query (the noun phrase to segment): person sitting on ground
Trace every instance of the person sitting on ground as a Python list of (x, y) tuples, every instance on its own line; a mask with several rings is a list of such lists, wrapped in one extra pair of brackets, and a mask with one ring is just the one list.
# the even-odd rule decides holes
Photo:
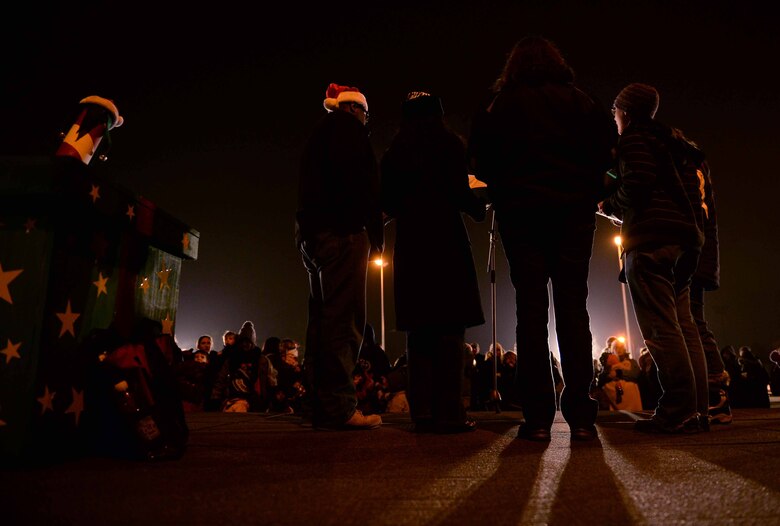
[(630, 357), (624, 343), (616, 339), (612, 344), (612, 352), (607, 359), (605, 373), (607, 380), (603, 383), (602, 388), (608, 398), (611, 410), (642, 411), (641, 396), (637, 382), (640, 372), (637, 362)]
[(208, 353), (204, 350), (199, 348), (193, 354), (193, 360), (185, 360), (175, 364), (175, 372), (184, 410), (186, 412), (197, 412), (204, 410), (204, 403), (206, 396), (206, 382), (208, 367)]
[(242, 326), (237, 339), (236, 348), (225, 362), (215, 382), (211, 395), (212, 400), (221, 400), (221, 412), (266, 412), (270, 405), (272, 389), (276, 387), (276, 372), (267, 357), (261, 355), (261, 351), (256, 345), (256, 334), (252, 322), (248, 321)]

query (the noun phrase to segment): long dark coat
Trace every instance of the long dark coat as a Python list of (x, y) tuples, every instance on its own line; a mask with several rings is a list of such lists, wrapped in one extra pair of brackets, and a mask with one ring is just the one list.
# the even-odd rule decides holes
[(460, 212), (465, 212), (479, 222), (485, 218), (485, 203), (479, 200), (469, 186), (465, 146), (458, 136), (438, 124), (429, 124), (423, 127), (399, 132), (381, 160), (382, 210), (396, 221), (396, 234), (393, 261), (396, 324), (398, 329), (406, 331), (441, 325), (475, 326), (485, 323), (470, 241)]

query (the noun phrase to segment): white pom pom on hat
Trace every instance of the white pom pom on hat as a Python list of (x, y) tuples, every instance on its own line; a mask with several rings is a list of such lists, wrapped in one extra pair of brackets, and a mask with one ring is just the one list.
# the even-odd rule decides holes
[(358, 88), (340, 85), (335, 83), (331, 83), (326, 90), (326, 97), (323, 104), (326, 110), (331, 112), (337, 109), (340, 103), (347, 102), (354, 102), (362, 105), (366, 112), (368, 111), (368, 106), (366, 97), (360, 92)]
[(101, 97), (92, 95), (85, 98), (80, 101), (80, 104), (95, 104), (104, 108), (110, 112), (113, 117), (113, 121), (108, 129), (110, 130), (114, 128), (119, 127), (123, 124), (124, 119), (119, 114), (119, 112), (115, 104), (111, 100)]

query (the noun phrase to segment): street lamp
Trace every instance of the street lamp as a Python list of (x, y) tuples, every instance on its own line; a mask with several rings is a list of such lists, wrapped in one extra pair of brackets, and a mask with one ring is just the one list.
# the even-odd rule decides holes
[(385, 342), (385, 325), (384, 302), (384, 290), (383, 269), (385, 264), (381, 256), (374, 260), (375, 265), (379, 266), (380, 270), (380, 317), (381, 321), (380, 330), (381, 345), (382, 349), (386, 351)]
[[(632, 351), (630, 334), (629, 323), (626, 288), (626, 283), (621, 283), (622, 298), (624, 315), (625, 331), (625, 339), (626, 347), (631, 357), (634, 357)], [(622, 239), (619, 235), (614, 237), (614, 242), (617, 247), (617, 251), (620, 271), (623, 272), (622, 247)]]

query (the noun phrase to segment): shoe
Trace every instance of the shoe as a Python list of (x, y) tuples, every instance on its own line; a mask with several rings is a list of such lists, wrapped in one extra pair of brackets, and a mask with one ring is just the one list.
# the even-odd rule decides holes
[(329, 422), (313, 421), (313, 427), (325, 430), (354, 430), (375, 429), (382, 425), (382, 418), (378, 415), (365, 415), (359, 410), (355, 410), (352, 416), (345, 422), (338, 424), (333, 424)]
[(678, 424), (662, 424), (653, 418), (635, 421), (634, 426), (634, 430), (639, 432), (655, 434), (693, 434), (702, 431), (699, 421), (700, 416), (698, 413)]
[(727, 425), (731, 423), (733, 419), (729, 401), (725, 390), (721, 389), (719, 392), (719, 397), (720, 399), (716, 405), (709, 407), (708, 411), (709, 413), (709, 424)]
[(549, 429), (541, 427), (537, 427), (535, 428), (530, 426), (526, 423), (522, 423), (519, 427), (517, 437), (526, 440), (540, 442), (549, 442), (551, 439), (551, 433)]
[(590, 441), (596, 439), (598, 435), (594, 424), (590, 426), (586, 426), (576, 427), (571, 428), (571, 440), (578, 441)]
[(457, 423), (436, 423), (433, 427), (433, 432), (437, 434), (454, 434), (475, 431), (476, 429), (476, 420), (466, 418), (463, 422)]
[(352, 416), (343, 424), (344, 430), (374, 429), (382, 425), (382, 420), (380, 416), (375, 414), (365, 416), (361, 411), (356, 409)]

